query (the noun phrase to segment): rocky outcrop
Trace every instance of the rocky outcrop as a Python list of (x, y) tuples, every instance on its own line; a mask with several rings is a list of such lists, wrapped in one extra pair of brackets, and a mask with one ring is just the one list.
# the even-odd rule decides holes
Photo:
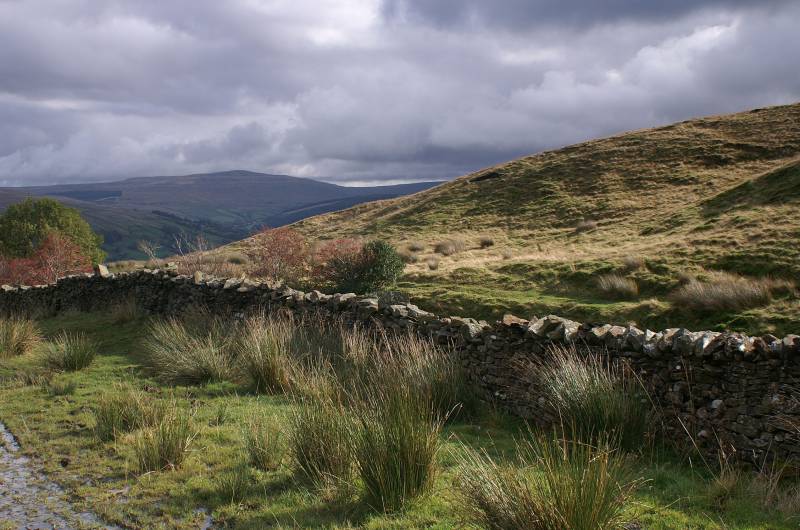
[(470, 375), (485, 394), (503, 405), (507, 410), (527, 418), (541, 417), (538, 402), (520, 365), (547, 354), (549, 345), (576, 343), (628, 364), (637, 372), (662, 414), (666, 435), (679, 442), (688, 442), (689, 435), (702, 447), (715, 451), (721, 444), (735, 449), (740, 456), (757, 462), (768, 454), (800, 458), (800, 434), (793, 426), (800, 424), (800, 412), (795, 405), (800, 382), (800, 335), (789, 335), (782, 338), (771, 335), (751, 336), (733, 332), (691, 331), (681, 328), (652, 331), (623, 326), (580, 323), (552, 315), (528, 320), (508, 315), (496, 324), (463, 317), (440, 317), (395, 297), (365, 297), (351, 293), (328, 295), (317, 291), (305, 292), (247, 280), (210, 278), (200, 274), (185, 277), (172, 270), (146, 270), (114, 274), (101, 269), (95, 274), (63, 278), (51, 286), (0, 287), (0, 314), (52, 314), (66, 309), (93, 310), (106, 308), (115, 302), (134, 298), (140, 308), (154, 314), (175, 315), (193, 307), (206, 307), (217, 313), (240, 315), (257, 308), (286, 308), (293, 311), (323, 311), (350, 321), (366, 322), (397, 330), (412, 329), (455, 347)]

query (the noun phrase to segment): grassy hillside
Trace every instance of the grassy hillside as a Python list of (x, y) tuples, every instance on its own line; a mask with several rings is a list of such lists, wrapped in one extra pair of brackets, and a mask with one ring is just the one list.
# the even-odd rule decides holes
[[(707, 278), (707, 270), (722, 270), (748, 276), (800, 280), (800, 103), (723, 116), (708, 117), (648, 130), (636, 131), (534, 155), (476, 172), (415, 195), (360, 205), (346, 210), (305, 219), (294, 226), (313, 237), (330, 238), (355, 235), (386, 238), (408, 250), (410, 262), (403, 285), (422, 305), (439, 311), (494, 318), (509, 310), (522, 316), (552, 312), (583, 319), (628, 322), (657, 327), (679, 325), (782, 332), (800, 330), (800, 304), (789, 288), (776, 289), (771, 300), (729, 310), (699, 311), (673, 302), (672, 294), (692, 277)], [(636, 282), (639, 293), (624, 301), (597, 286), (599, 275), (614, 273)], [(435, 244), (451, 239), (464, 249), (446, 257), (435, 252)]]

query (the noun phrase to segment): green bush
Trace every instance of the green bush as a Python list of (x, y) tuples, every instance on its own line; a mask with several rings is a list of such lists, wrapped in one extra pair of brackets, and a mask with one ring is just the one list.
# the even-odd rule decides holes
[(69, 334), (65, 332), (60, 335), (52, 342), (47, 344), (43, 350), (41, 356), (41, 362), (47, 368), (59, 371), (76, 371), (88, 367), (94, 359), (97, 353), (97, 346), (83, 334)]
[(347, 292), (366, 293), (379, 291), (393, 286), (404, 270), (405, 265), (402, 258), (393, 245), (387, 242), (377, 240), (366, 243), (359, 253), (350, 259), (343, 259), (335, 260), (330, 266), (334, 268), (331, 276), (334, 280), (336, 291), (341, 292)]
[(0, 359), (10, 358), (26, 354), (33, 350), (41, 341), (41, 334), (33, 321), (27, 319), (16, 317), (10, 318), (0, 318)]
[(223, 323), (216, 321), (207, 321), (202, 325), (189, 326), (174, 320), (158, 321), (151, 325), (149, 335), (144, 343), (145, 361), (159, 380), (169, 384), (201, 384), (222, 381), (231, 376), (233, 367), (231, 341), (225, 331)]
[(44, 390), (48, 395), (53, 397), (70, 395), (74, 394), (77, 388), (77, 382), (73, 379), (53, 378), (48, 381), (43, 382), (42, 386)]
[(578, 530), (623, 529), (625, 522), (623, 514), (628, 500), (640, 482), (632, 479), (624, 459), (602, 440), (597, 446), (582, 443), (548, 439), (540, 436), (531, 441), (518, 443), (516, 466), (497, 463), (485, 453), (466, 448), (457, 482), (460, 495), (460, 508), (466, 519), (490, 530), (515, 530), (523, 528), (533, 530)]
[(551, 356), (548, 360), (535, 366), (532, 375), (535, 379), (537, 388), (551, 412), (571, 439), (592, 443), (599, 439), (614, 439), (622, 449), (631, 450), (641, 448), (647, 434), (651, 412), (649, 401), (639, 381), (624, 371), (621, 366), (607, 364), (598, 356), (590, 352), (582, 354), (574, 347), (554, 347), (550, 349)]
[(102, 237), (94, 233), (89, 225), (81, 216), (77, 209), (68, 207), (53, 199), (45, 198), (35, 199), (29, 198), (21, 202), (9, 206), (0, 217), (0, 255), (12, 258), (22, 258), (31, 256), (45, 238), (51, 233), (56, 232), (68, 238), (96, 263), (102, 262), (106, 254), (101, 250)]

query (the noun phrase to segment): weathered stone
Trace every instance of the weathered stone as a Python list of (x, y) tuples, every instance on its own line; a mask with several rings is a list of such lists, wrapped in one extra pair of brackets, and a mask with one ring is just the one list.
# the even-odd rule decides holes
[(111, 276), (111, 274), (108, 269), (104, 264), (95, 264), (94, 267), (94, 271), (96, 276), (103, 278), (107, 278)]

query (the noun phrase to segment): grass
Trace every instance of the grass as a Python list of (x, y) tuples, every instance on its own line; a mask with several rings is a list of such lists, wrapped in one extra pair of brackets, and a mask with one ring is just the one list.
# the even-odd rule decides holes
[(641, 386), (634, 376), (626, 373), (623, 366), (609, 364), (595, 354), (582, 352), (574, 346), (566, 347), (551, 347), (548, 360), (533, 364), (530, 373), (553, 421), (563, 429), (568, 438), (592, 445), (604, 438), (610, 438), (614, 445), (627, 450), (640, 450), (646, 444), (651, 406)]
[[(311, 238), (332, 239), (358, 234), (364, 237), (379, 236), (399, 246), (408, 245), (410, 233), (421, 252), (419, 262), (407, 264), (402, 286), (419, 306), (446, 315), (499, 319), (507, 311), (526, 318), (534, 314), (558, 314), (576, 320), (625, 324), (630, 321), (655, 329), (678, 327), (779, 334), (796, 333), (800, 326), (800, 298), (794, 293), (774, 293), (771, 298), (757, 297), (715, 313), (699, 312), (672, 299), (682, 274), (701, 274), (703, 270), (724, 271), (756, 280), (766, 278), (796, 281), (800, 276), (800, 222), (795, 212), (800, 201), (800, 134), (794, 124), (800, 119), (800, 103), (726, 116), (703, 118), (650, 130), (633, 132), (514, 160), (491, 169), (496, 178), (482, 179), (483, 170), (414, 195), (355, 207), (302, 220), (293, 226)], [(601, 296), (596, 287), (598, 276), (620, 272), (620, 265), (634, 255), (648, 265), (625, 271), (640, 289), (626, 301)], [(477, 246), (440, 256), (436, 266), (428, 266), (426, 251), (451, 240), (477, 241), (486, 234), (501, 234), (491, 248)]]
[(40, 342), (41, 338), (40, 333), (34, 322), (28, 319), (17, 317), (12, 317), (8, 318), (0, 318), (0, 359), (5, 359), (26, 354), (34, 350)]
[(387, 386), (378, 390), (365, 402), (356, 407), (356, 418), (352, 432), (353, 455), (361, 480), (364, 500), (371, 508), (384, 512), (393, 512), (404, 509), (407, 505), (430, 491), (438, 473), (437, 454), (441, 445), (439, 437), (441, 422), (426, 400), (420, 398), (412, 388), (403, 384)]
[(152, 399), (129, 384), (117, 384), (111, 391), (101, 394), (97, 401), (97, 405), (94, 411), (95, 423), (95, 433), (100, 440), (106, 441), (115, 439), (118, 435), (132, 431), (139, 428), (151, 427), (160, 423), (164, 418), (166, 411), (162, 403)]
[(350, 481), (352, 474), (353, 459), (349, 439), (351, 418), (342, 404), (332, 399), (321, 397), (317, 399), (301, 399), (290, 413), (288, 443), (289, 451), (294, 471), (303, 480), (321, 490), (341, 485)]
[(628, 299), (635, 298), (639, 293), (638, 283), (633, 279), (617, 274), (604, 274), (597, 277), (597, 286), (600, 291), (604, 295), (613, 299)]
[(557, 530), (568, 528), (576, 530), (621, 529), (628, 522), (625, 509), (640, 481), (633, 479), (627, 463), (605, 442), (595, 446), (579, 442), (570, 442), (541, 435), (536, 439), (519, 442), (517, 448), (518, 464), (513, 466), (499, 464), (486, 454), (473, 450), (467, 450), (458, 483), (463, 509), (470, 520), (485, 528), (495, 530), (511, 530), (521, 528), (536, 530)]
[[(151, 330), (145, 321), (132, 321), (114, 326), (108, 313), (72, 313), (37, 321), (46, 343), (63, 333), (84, 333), (98, 345), (97, 357), (88, 368), (68, 375), (77, 385), (74, 393), (54, 400), (37, 383), (23, 386), (13, 381), (19, 373), (43, 374), (35, 354), (0, 360), (0, 420), (12, 431), (34, 463), (66, 490), (77, 509), (97, 512), (106, 522), (124, 527), (193, 529), (201, 526), (208, 513), (216, 526), (243, 529), (271, 527), (348, 529), (433, 528), (447, 529), (480, 527), (464, 521), (463, 505), (453, 488), (468, 450), (484, 452), (499, 466), (518, 467), (516, 442), (528, 436), (527, 430), (502, 415), (484, 413), (443, 425), (438, 437), (440, 448), (436, 455), (437, 474), (426, 494), (407, 504), (402, 511), (390, 513), (370, 510), (360, 498), (361, 480), (355, 468), (343, 499), (323, 495), (295, 479), (290, 457), (271, 472), (251, 467), (248, 487), (239, 495), (228, 495), (222, 484), (227, 477), (234, 479), (248, 457), (242, 429), (255, 417), (275, 418), (288, 433), (291, 415), (300, 402), (295, 396), (250, 393), (247, 380), (215, 382), (199, 386), (165, 384), (152, 376), (142, 345)], [(749, 486), (735, 492), (732, 499), (719, 508), (708, 495), (708, 485), (714, 476), (707, 470), (694, 467), (665, 449), (626, 457), (636, 477), (645, 478), (623, 510), (624, 519), (649, 530), (688, 528), (703, 530), (787, 530), (796, 528), (798, 522), (778, 507), (782, 502), (766, 504)], [(139, 473), (133, 445), (142, 428), (120, 435), (113, 443), (99, 441), (95, 432), (94, 412), (101, 398), (114, 390), (118, 384), (129, 384), (163, 407), (192, 412), (192, 442), (179, 465), (169, 471)], [(794, 482), (786, 475), (779, 490), (791, 494)], [(225, 422), (213, 421), (221, 406), (227, 410)]]
[(283, 428), (274, 417), (258, 415), (250, 419), (243, 432), (243, 437), (245, 450), (250, 465), (263, 471), (275, 471), (280, 467), (286, 452), (286, 442)]
[(149, 336), (145, 342), (146, 364), (162, 381), (172, 384), (198, 384), (223, 381), (231, 375), (231, 343), (220, 322), (213, 321), (196, 324), (195, 328), (180, 321), (174, 320), (158, 321), (151, 324)]
[(40, 356), (40, 362), (46, 368), (58, 371), (77, 371), (88, 367), (93, 361), (97, 352), (97, 347), (85, 334), (81, 333), (70, 334), (65, 332), (60, 335), (51, 342), (45, 345)]
[(292, 356), (291, 345), (293, 334), (293, 323), (286, 318), (261, 314), (247, 319), (238, 334), (235, 347), (240, 366), (251, 387), (255, 392), (272, 394), (281, 393), (290, 389), (297, 369), (297, 360)]
[(720, 312), (737, 311), (766, 305), (772, 301), (774, 292), (790, 292), (794, 290), (794, 285), (787, 281), (776, 281), (769, 278), (748, 278), (732, 273), (717, 271), (705, 273), (705, 279), (692, 278), (684, 285), (678, 288), (672, 295), (673, 302), (696, 312)]
[(141, 473), (169, 470), (173, 470), (180, 466), (184, 459), (194, 436), (189, 411), (180, 409), (176, 403), (172, 401), (168, 406), (164, 415), (152, 426), (144, 428), (136, 434), (133, 443), (133, 450), (135, 457), (136, 469)]

